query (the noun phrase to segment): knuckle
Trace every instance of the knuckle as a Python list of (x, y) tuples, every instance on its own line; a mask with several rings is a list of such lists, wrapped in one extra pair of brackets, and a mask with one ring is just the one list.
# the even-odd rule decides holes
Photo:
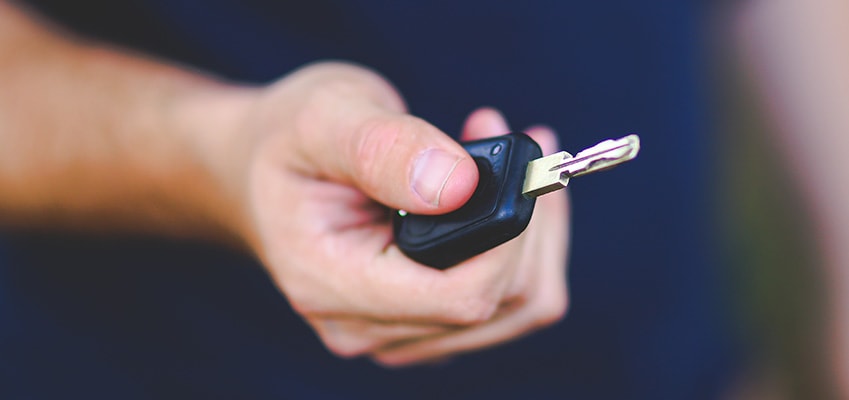
[(403, 110), (405, 106), (398, 92), (390, 82), (376, 71), (356, 64), (345, 62), (319, 62), (300, 69), (293, 74), (303, 77), (306, 82), (330, 95), (351, 98), (365, 98), (386, 106), (392, 109)]
[(339, 313), (338, 307), (332, 302), (327, 301), (323, 299), (318, 295), (305, 288), (303, 289), (290, 290), (283, 292), (292, 310), (303, 317), (322, 317)]
[(302, 316), (320, 315), (324, 309), (321, 305), (322, 303), (313, 300), (314, 296), (312, 296), (309, 290), (306, 290), (307, 285), (301, 284), (292, 284), (289, 281), (289, 284), (279, 283), (282, 292), (285, 296), (289, 304), (293, 311)]
[(448, 303), (447, 311), (449, 323), (472, 326), (487, 322), (492, 319), (498, 310), (504, 298), (506, 291), (495, 277), (497, 275), (483, 269), (484, 265), (477, 265), (471, 274), (462, 274), (441, 290), (442, 296)]
[(305, 66), (302, 70), (315, 74), (319, 78), (323, 80), (332, 79), (341, 79), (353, 81), (370, 80), (385, 80), (382, 76), (373, 70), (363, 66), (351, 62), (341, 61), (321, 61)]
[(336, 333), (334, 334), (325, 334), (321, 335), (322, 342), (329, 351), (336, 356), (345, 359), (349, 359), (359, 357), (369, 353), (375, 346), (365, 341), (358, 340), (345, 333)]
[(568, 301), (565, 294), (559, 294), (538, 303), (534, 310), (534, 322), (537, 327), (546, 327), (558, 322), (564, 318), (568, 310)]
[(348, 150), (352, 159), (356, 161), (354, 166), (356, 174), (369, 178), (375, 178), (374, 175), (385, 171), (379, 160), (391, 154), (398, 145), (403, 135), (403, 124), (394, 119), (382, 117), (372, 117), (363, 122), (355, 133)]
[(293, 296), (289, 296), (289, 303), (291, 308), (298, 314), (302, 316), (306, 316), (317, 315), (321, 314), (319, 308), (307, 301), (297, 300), (294, 299)]
[[(414, 145), (416, 137), (428, 127), (427, 123), (415, 117), (407, 116), (392, 116), (380, 115), (365, 119), (354, 132), (345, 150), (350, 160), (354, 160), (351, 166), (353, 176), (364, 186), (385, 184), (385, 177), (398, 171), (405, 170), (404, 166), (416, 159), (411, 153), (419, 148)], [(391, 170), (386, 167), (391, 166)]]
[(454, 323), (462, 325), (476, 325), (484, 323), (490, 320), (495, 314), (498, 308), (498, 301), (486, 296), (479, 296), (461, 302), (454, 308), (452, 318)]
[(388, 108), (398, 110), (404, 110), (406, 107), (397, 90), (387, 79), (377, 72), (373, 70), (359, 65), (342, 62), (334, 62), (332, 69), (340, 79), (352, 85), (357, 94), (364, 93), (371, 100)]
[(385, 368), (396, 368), (405, 366), (409, 364), (409, 361), (396, 357), (389, 355), (379, 354), (372, 357), (372, 360), (379, 365)]
[(334, 355), (340, 358), (346, 359), (350, 359), (358, 357), (364, 354), (361, 350), (355, 347), (344, 345), (346, 344), (337, 344), (334, 342), (329, 343), (325, 341), (325, 347)]
[(308, 127), (314, 126), (318, 121), (325, 120), (333, 121), (333, 114), (342, 100), (356, 95), (356, 84), (342, 79), (328, 79), (308, 90), (300, 93), (301, 98), (299, 102), (301, 111), (302, 124)]

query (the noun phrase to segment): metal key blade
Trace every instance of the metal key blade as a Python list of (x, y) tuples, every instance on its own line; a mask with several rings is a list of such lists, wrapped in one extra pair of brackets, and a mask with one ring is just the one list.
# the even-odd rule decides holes
[(614, 140), (606, 140), (592, 147), (578, 153), (571, 159), (560, 165), (553, 168), (556, 170), (563, 169), (563, 173), (571, 177), (575, 177), (609, 169), (623, 163), (635, 158), (639, 151), (640, 147), (639, 137), (633, 134), (622, 138)]
[(606, 140), (573, 156), (566, 152), (560, 152), (531, 161), (528, 165), (522, 194), (529, 197), (536, 197), (565, 187), (568, 183), (570, 178), (608, 169), (635, 158), (639, 151), (640, 145), (639, 137), (633, 134), (622, 138), (613, 140)]

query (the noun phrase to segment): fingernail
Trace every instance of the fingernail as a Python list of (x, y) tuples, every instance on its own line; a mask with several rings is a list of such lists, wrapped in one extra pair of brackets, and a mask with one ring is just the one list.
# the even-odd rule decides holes
[(438, 206), (441, 194), (451, 175), (462, 158), (438, 149), (430, 149), (421, 154), (415, 163), (412, 173), (412, 189), (422, 200), (434, 206)]

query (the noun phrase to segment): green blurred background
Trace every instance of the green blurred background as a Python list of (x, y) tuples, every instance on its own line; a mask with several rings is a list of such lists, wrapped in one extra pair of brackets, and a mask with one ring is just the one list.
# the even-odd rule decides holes
[(803, 200), (775, 141), (774, 126), (763, 106), (763, 99), (757, 98), (750, 74), (743, 66), (733, 31), (733, 12), (724, 9), (713, 20), (709, 37), (714, 41), (713, 68), (715, 75), (710, 79), (717, 114), (716, 173), (720, 208), (716, 216), (727, 252), (727, 276), (734, 290), (729, 299), (736, 312), (750, 358), (749, 366), (732, 398), (749, 399), (836, 399), (828, 369), (824, 327), (826, 301), (822, 281), (822, 270), (812, 238), (813, 229)]

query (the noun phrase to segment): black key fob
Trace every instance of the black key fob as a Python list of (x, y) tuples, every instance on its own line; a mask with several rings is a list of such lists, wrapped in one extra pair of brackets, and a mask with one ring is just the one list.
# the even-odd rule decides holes
[(540, 146), (524, 133), (514, 133), (502, 136), (464, 143), (463, 146), (476, 162), (480, 176), (477, 188), (466, 204), (451, 213), (440, 215), (424, 215), (406, 214), (401, 210), (394, 216), (393, 225), (395, 240), (400, 249), (414, 261), (439, 269), (445, 269), (499, 245), (519, 235), (528, 226), (535, 204), (535, 198), (523, 197), (522, 190), (528, 162), (542, 156)]

